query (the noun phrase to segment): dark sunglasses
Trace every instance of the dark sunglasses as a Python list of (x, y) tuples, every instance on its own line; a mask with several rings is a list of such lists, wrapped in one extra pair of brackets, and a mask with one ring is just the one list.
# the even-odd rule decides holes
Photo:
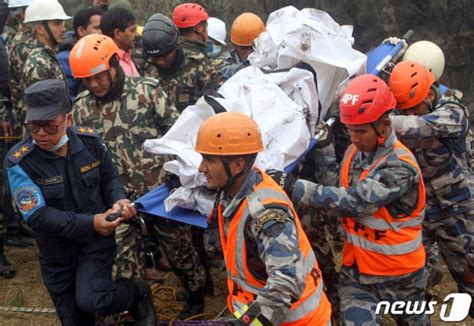
[(42, 128), (49, 135), (53, 135), (57, 133), (58, 129), (58, 127), (67, 119), (65, 119), (56, 125), (50, 124), (50, 122), (48, 121), (37, 121), (25, 123), (27, 128), (30, 133), (34, 133), (36, 134)]

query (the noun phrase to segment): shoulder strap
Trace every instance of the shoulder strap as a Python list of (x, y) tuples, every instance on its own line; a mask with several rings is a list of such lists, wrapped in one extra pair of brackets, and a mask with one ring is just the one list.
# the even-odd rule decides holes
[(22, 142), (16, 145), (9, 151), (8, 160), (15, 164), (19, 164), (19, 162), (23, 159), (30, 153), (34, 150), (35, 146), (30, 142)]
[(78, 126), (74, 126), (70, 128), (73, 132), (79, 136), (83, 136), (90, 137), (99, 138), (99, 136), (95, 129), (92, 127)]

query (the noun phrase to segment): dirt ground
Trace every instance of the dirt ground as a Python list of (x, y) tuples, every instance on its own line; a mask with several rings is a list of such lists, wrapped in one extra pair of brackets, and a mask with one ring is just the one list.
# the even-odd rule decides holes
[[(6, 252), (7, 258), (15, 267), (17, 274), (13, 279), (6, 279), (0, 278), (0, 326), (21, 325), (60, 325), (59, 321), (56, 317), (54, 313), (33, 313), (2, 311), (6, 308), (17, 307), (40, 308), (54, 308), (46, 289), (43, 284), (39, 267), (37, 248), (31, 248), (23, 249), (7, 247)], [(172, 273), (165, 273), (166, 281), (162, 284), (153, 284), (152, 289), (154, 296), (154, 302), (161, 319), (168, 319), (176, 318), (184, 303), (175, 300), (175, 294), (178, 281)], [(213, 268), (213, 277), (215, 284), (214, 296), (210, 296), (206, 297), (206, 310), (203, 319), (214, 319), (226, 306), (225, 297), (226, 299), (225, 274)]]
[[(54, 308), (42, 281), (39, 266), (36, 248), (19, 249), (6, 247), (6, 255), (17, 271), (17, 276), (11, 279), (0, 279), (0, 326), (21, 325), (60, 325), (59, 321), (53, 313), (34, 313), (2, 311), (3, 309), (13, 307), (44, 308)], [(180, 310), (183, 303), (175, 300), (175, 290), (178, 283), (172, 273), (167, 273), (164, 284), (153, 284), (154, 299), (157, 310), (162, 319), (168, 319), (175, 318)], [(214, 296), (206, 297), (206, 309), (204, 319), (214, 319), (225, 307), (226, 290), (225, 285), (225, 273), (213, 270), (215, 289)], [(442, 283), (436, 289), (436, 301), (441, 302), (447, 294), (456, 292), (456, 286), (444, 265), (444, 275)], [(444, 325), (439, 319), (439, 312), (436, 312), (431, 318), (433, 325)], [(474, 325), (474, 319), (467, 319), (462, 323), (453, 324), (449, 325)], [(390, 319), (383, 323), (389, 325), (396, 325)], [(225, 311), (224, 316), (229, 312)]]

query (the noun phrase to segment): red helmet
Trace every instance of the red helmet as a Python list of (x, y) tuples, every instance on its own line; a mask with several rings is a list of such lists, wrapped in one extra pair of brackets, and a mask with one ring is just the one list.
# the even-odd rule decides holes
[(377, 121), (384, 113), (393, 109), (396, 105), (396, 101), (393, 94), (388, 86), (383, 80), (376, 76), (370, 74), (366, 74), (357, 77), (353, 80), (343, 93), (340, 103), (340, 121), (345, 124), (355, 125), (368, 124)]
[(206, 21), (210, 17), (206, 11), (201, 5), (193, 3), (185, 3), (175, 7), (172, 14), (172, 19), (178, 28), (188, 28), (193, 27), (197, 25), (202, 21)]

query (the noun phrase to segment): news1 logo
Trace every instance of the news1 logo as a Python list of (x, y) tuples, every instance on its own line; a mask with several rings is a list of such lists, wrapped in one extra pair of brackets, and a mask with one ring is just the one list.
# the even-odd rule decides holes
[[(435, 301), (395, 301), (391, 302), (387, 301), (381, 301), (377, 304), (376, 311), (377, 315), (381, 313), (385, 314), (400, 315), (413, 315), (422, 314), (431, 315), (435, 312), (435, 308), (438, 303)], [(472, 300), (471, 294), (463, 293), (451, 293), (444, 298), (440, 311), (440, 320), (448, 322), (456, 322), (463, 321), (468, 316)]]

